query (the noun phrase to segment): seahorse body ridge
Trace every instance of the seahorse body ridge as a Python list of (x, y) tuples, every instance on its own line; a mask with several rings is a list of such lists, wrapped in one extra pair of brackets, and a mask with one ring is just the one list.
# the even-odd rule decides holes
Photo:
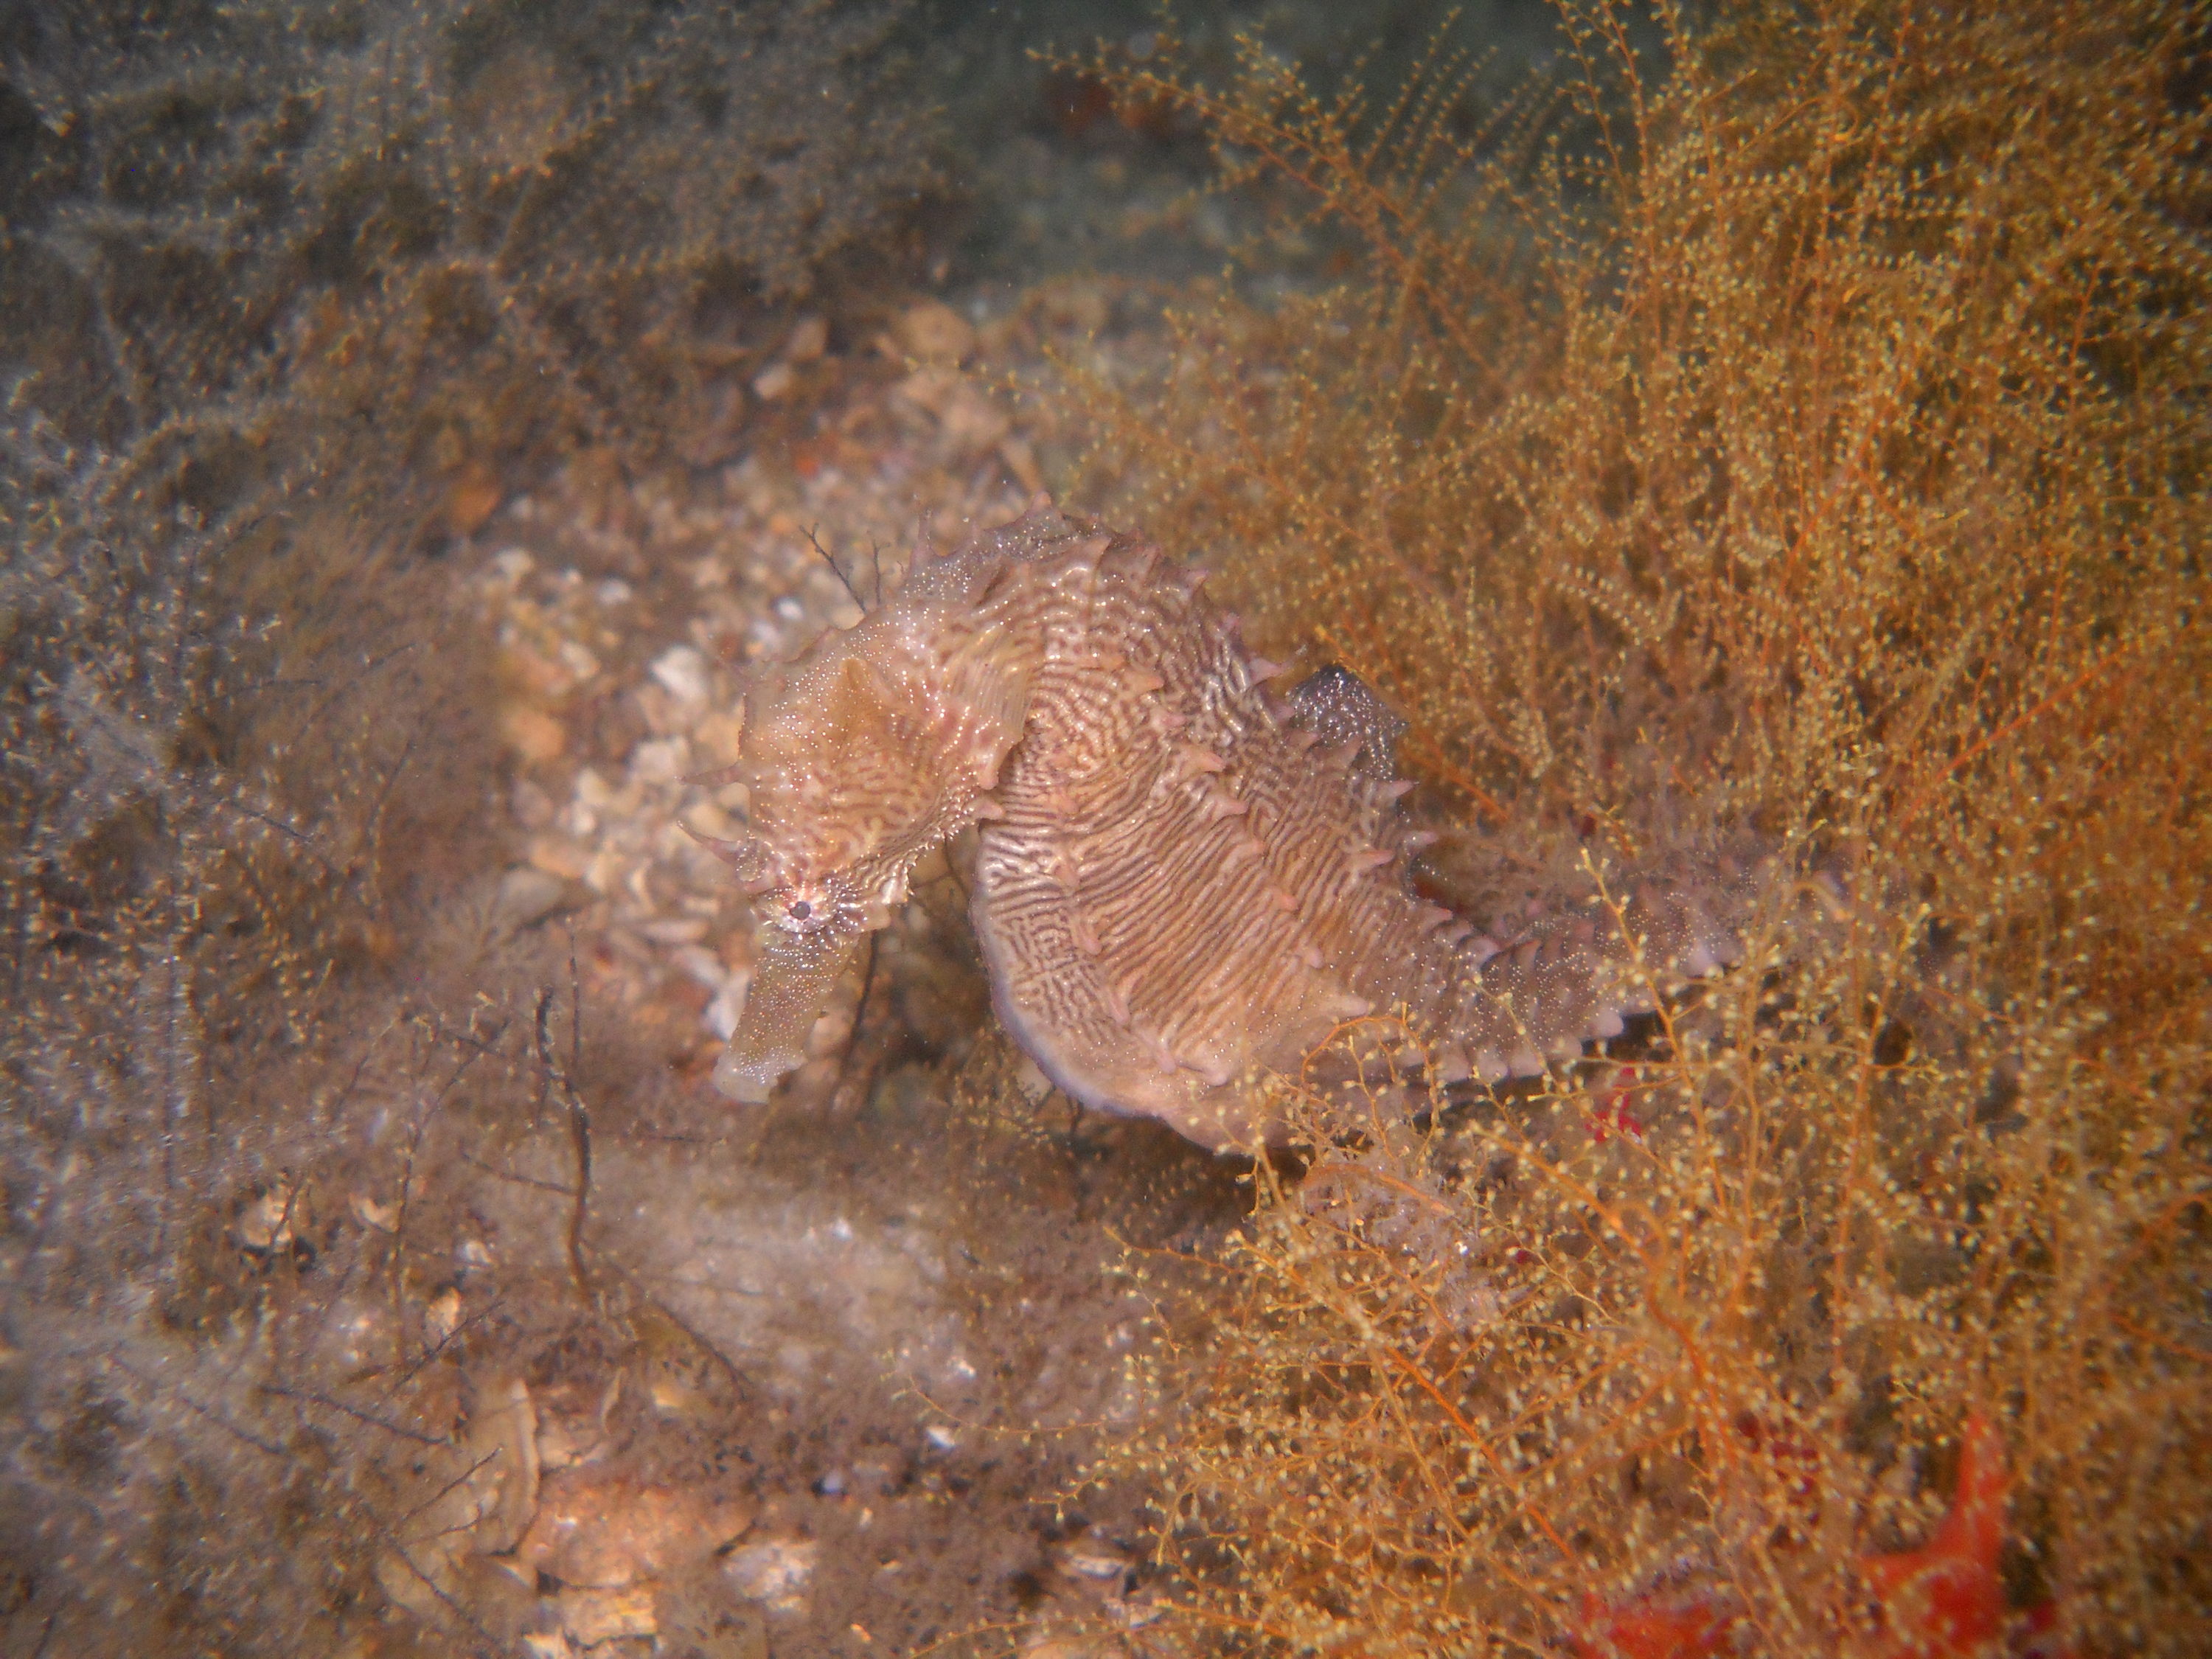
[(1447, 1080), (1533, 1073), (1649, 1006), (1652, 975), (1692, 976), (1734, 955), (1740, 873), (1693, 884), (1646, 878), (1629, 892), (1626, 933), (1591, 904), (1566, 908), (1498, 938), (1479, 933), (1416, 892), (1406, 866), (1425, 840), (1401, 808), (1395, 750), (1403, 724), (1351, 673), (1326, 668), (1278, 696), (1268, 682), (1281, 672), (1246, 651), (1235, 621), (1151, 542), (1040, 507), (936, 559), (921, 555), (896, 595), (852, 629), (830, 634), (748, 693), (739, 772), (750, 787), (750, 835), (726, 853), (763, 908), (763, 942), (747, 1005), (715, 1082), (733, 1097), (757, 1101), (803, 1059), (806, 1031), (866, 932), (884, 924), (922, 855), (970, 824), (980, 831), (971, 913), (1000, 1019), (1058, 1086), (1090, 1108), (1155, 1117), (1210, 1147), (1249, 1146), (1272, 1129), (1250, 1079), (1291, 1072), (1344, 1021), (1404, 1006), (1429, 1035), (1428, 1054)]

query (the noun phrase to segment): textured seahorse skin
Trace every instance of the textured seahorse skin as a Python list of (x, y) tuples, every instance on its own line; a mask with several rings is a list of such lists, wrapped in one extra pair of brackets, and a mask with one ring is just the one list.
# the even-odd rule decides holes
[[(1535, 1072), (1650, 1004), (1620, 927), (1593, 907), (1553, 915), (1504, 940), (1480, 936), (1413, 890), (1406, 864), (1421, 843), (1397, 803), (1407, 786), (1390, 776), (1400, 722), (1348, 672), (1324, 669), (1279, 699), (1262, 682), (1276, 670), (1245, 652), (1235, 623), (1152, 544), (1042, 509), (916, 568), (891, 600), (852, 630), (830, 635), (750, 693), (740, 770), (751, 784), (751, 836), (726, 853), (763, 907), (763, 944), (746, 1010), (716, 1080), (726, 1093), (757, 1101), (801, 1059), (806, 1030), (866, 929), (883, 925), (921, 854), (970, 823), (981, 823), (973, 915), (1001, 1020), (1059, 1086), (1089, 1107), (1153, 1116), (1211, 1147), (1249, 1145), (1267, 1133), (1248, 1081), (1266, 1071), (1292, 1073), (1343, 1021), (1404, 1005), (1427, 1030), (1446, 1079)], [(1651, 974), (1680, 978), (1732, 954), (1733, 882), (1711, 872), (1699, 892), (1647, 882), (1634, 891), (1627, 917)]]

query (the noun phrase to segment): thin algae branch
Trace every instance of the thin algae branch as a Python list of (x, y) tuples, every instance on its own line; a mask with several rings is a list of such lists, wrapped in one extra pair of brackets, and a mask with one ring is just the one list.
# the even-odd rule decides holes
[(1039, 507), (938, 559), (925, 548), (896, 595), (850, 630), (830, 634), (750, 693), (738, 774), (751, 789), (750, 835), (723, 849), (761, 908), (764, 939), (744, 1015), (715, 1077), (726, 1094), (757, 1102), (802, 1060), (808, 1030), (865, 937), (902, 902), (917, 860), (965, 828), (980, 830), (972, 914), (1000, 1019), (1057, 1085), (1089, 1108), (1156, 1118), (1213, 1148), (1251, 1145), (1273, 1130), (1252, 1079), (1298, 1069), (1344, 1021), (1405, 1008), (1444, 1081), (1534, 1074), (1650, 1007), (1653, 980), (1698, 975), (1739, 953), (1734, 923), (1752, 883), (1741, 867), (1715, 867), (1698, 881), (1634, 880), (1620, 921), (1594, 903), (1565, 906), (1499, 939), (1418, 892), (1407, 865), (1431, 840), (1401, 809), (1410, 781), (1393, 776), (1399, 720), (1352, 674), (1328, 667), (1276, 695), (1285, 671), (1244, 649), (1236, 618), (1208, 601), (1198, 571), (1170, 562), (1152, 542)]

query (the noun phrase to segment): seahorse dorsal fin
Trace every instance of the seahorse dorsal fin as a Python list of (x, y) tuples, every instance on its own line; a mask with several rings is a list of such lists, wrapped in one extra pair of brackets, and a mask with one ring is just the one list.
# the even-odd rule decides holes
[(915, 542), (911, 555), (907, 576), (908, 580), (944, 556), (933, 536), (934, 508), (925, 508), (920, 517)]

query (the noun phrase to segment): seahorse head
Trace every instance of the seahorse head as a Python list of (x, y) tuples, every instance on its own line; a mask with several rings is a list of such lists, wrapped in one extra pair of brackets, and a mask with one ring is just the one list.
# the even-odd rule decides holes
[(761, 926), (754, 979), (738, 1028), (715, 1073), (718, 1088), (739, 1100), (763, 1100), (777, 1079), (804, 1060), (805, 1035), (867, 932), (883, 926), (903, 899), (915, 862), (978, 817), (1006, 756), (1020, 735), (1029, 672), (1001, 636), (972, 626), (961, 605), (903, 593), (852, 629), (827, 635), (793, 663), (763, 673), (748, 693), (738, 774), (749, 786), (750, 834), (727, 854), (754, 902)]

